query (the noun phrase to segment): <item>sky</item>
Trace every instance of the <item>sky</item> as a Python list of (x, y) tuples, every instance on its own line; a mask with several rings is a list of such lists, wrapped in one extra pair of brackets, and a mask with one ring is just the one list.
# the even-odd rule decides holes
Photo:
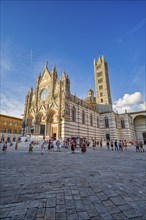
[(103, 55), (108, 64), (110, 85), (113, 107), (114, 111), (121, 113), (127, 109), (128, 112), (139, 111), (146, 109), (146, 80), (145, 75), (146, 71), (145, 62), (145, 41), (146, 13), (145, 11), (146, 5), (145, 1), (140, 0), (126, 1), (69, 1), (45, 1), (41, 0), (31, 1), (14, 1), (0, 0), (1, 10), (0, 57), (0, 71), (1, 75), (0, 92), (1, 102), (0, 113), (11, 116), (22, 118), (26, 95), (32, 86), (35, 90), (37, 76), (43, 72), (47, 60), (50, 73), (55, 64), (59, 78), (64, 70), (68, 75), (71, 82), (71, 93), (82, 99), (86, 98), (89, 88), (95, 91), (93, 62), (94, 58), (97, 60), (99, 56)]

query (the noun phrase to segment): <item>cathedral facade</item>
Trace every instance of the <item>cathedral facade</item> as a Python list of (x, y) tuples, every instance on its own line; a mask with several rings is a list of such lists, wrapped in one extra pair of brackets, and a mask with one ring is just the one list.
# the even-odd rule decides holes
[(94, 74), (96, 95), (91, 89), (88, 92), (88, 96), (83, 100), (71, 94), (70, 89), (70, 80), (67, 74), (63, 72), (59, 80), (55, 66), (51, 72), (49, 72), (47, 64), (44, 69), (43, 73), (38, 76), (35, 91), (31, 88), (26, 97), (24, 114), (25, 128), (25, 133), (51, 138), (55, 137), (64, 139), (72, 137), (85, 138), (89, 140), (112, 139), (132, 141), (137, 139), (145, 142), (146, 130), (143, 123), (139, 125), (141, 129), (137, 131), (135, 125), (135, 118), (140, 116), (142, 116), (146, 122), (146, 112), (144, 111), (132, 115), (126, 112), (122, 114), (115, 113), (112, 109), (112, 102), (110, 90), (110, 86), (108, 72), (108, 66), (103, 56), (96, 60), (94, 60)]

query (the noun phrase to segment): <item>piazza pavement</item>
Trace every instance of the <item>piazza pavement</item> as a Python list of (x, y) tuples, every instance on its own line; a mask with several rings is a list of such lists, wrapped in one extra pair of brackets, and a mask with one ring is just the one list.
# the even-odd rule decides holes
[(69, 148), (62, 148), (60, 152), (48, 152), (47, 147), (42, 155), (40, 145), (36, 145), (32, 154), (28, 154), (28, 143), (20, 143), (17, 152), (13, 146), (9, 146), (6, 154), (0, 154), (0, 219), (7, 220), (75, 220), (83, 219), (84, 220), (142, 220), (146, 219), (146, 153), (135, 152), (135, 146), (128, 147), (128, 150), (123, 152), (119, 151), (108, 151), (106, 147), (101, 148), (96, 147), (95, 151), (89, 146), (85, 154), (81, 153), (80, 148), (77, 148), (75, 154), (71, 153)]

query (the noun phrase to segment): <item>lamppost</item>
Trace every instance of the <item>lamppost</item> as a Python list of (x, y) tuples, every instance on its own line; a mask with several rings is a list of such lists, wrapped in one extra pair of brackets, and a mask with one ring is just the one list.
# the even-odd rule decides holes
[(22, 126), (22, 136), (24, 136), (25, 132), (25, 126), (26, 128), (25, 119), (23, 117)]
[(78, 102), (78, 138), (80, 138), (80, 125), (79, 122), (80, 124), (79, 119), (79, 100)]

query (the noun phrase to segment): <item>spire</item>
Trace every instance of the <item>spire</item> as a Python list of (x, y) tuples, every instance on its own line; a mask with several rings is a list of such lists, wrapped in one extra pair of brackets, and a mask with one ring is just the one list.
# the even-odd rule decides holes
[(52, 70), (52, 73), (57, 73), (56, 68), (56, 64), (55, 64)]
[(62, 72), (61, 78), (63, 78), (67, 76), (65, 70)]
[(102, 58), (102, 62), (104, 62), (104, 57), (103, 54), (101, 60)]
[(55, 63), (53, 70), (56, 71), (56, 65)]
[(101, 56), (99, 54), (98, 63), (101, 63)]
[(52, 76), (56, 78), (56, 80), (58, 76), (57, 73), (56, 68), (56, 64), (55, 64), (52, 70)]
[(93, 64), (96, 65), (96, 61), (94, 57), (94, 59)]
[(46, 61), (45, 69), (46, 67), (48, 70), (48, 61)]

